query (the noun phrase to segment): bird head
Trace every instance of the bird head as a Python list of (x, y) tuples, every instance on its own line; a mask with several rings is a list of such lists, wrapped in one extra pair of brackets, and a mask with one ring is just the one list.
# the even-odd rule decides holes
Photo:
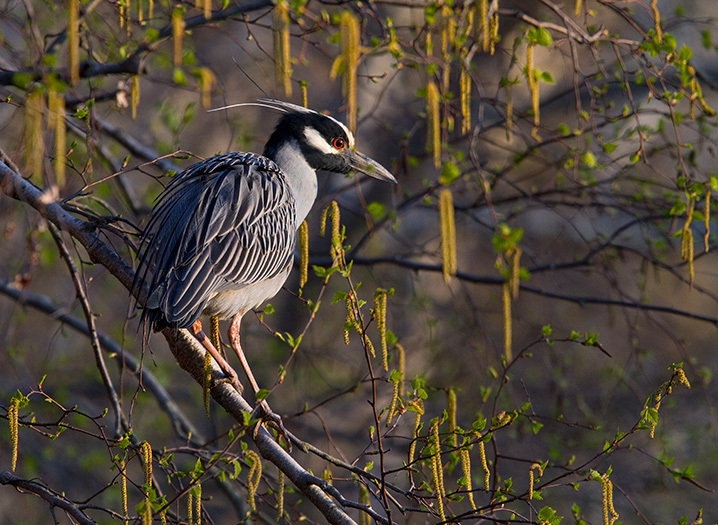
[[(284, 148), (296, 149), (295, 154), (301, 155), (313, 170), (322, 170), (345, 174), (351, 171), (359, 172), (380, 180), (397, 183), (395, 177), (379, 163), (356, 150), (354, 136), (343, 123), (331, 117), (297, 105), (272, 99), (259, 99), (258, 103), (251, 104), (277, 109), (284, 112), (264, 149), (264, 155), (269, 158), (276, 159), (278, 152)], [(230, 107), (248, 104), (238, 104)]]

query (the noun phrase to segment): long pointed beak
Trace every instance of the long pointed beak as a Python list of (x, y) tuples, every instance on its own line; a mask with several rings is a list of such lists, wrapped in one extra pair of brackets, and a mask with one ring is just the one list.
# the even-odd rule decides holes
[(380, 164), (367, 156), (355, 150), (354, 151), (348, 150), (347, 151), (346, 155), (353, 170), (362, 173), (379, 180), (395, 183), (397, 182), (394, 176), (385, 168)]

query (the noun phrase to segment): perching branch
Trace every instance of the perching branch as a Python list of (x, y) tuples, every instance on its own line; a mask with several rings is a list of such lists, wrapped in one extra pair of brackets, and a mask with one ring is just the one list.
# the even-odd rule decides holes
[[(83, 245), (92, 261), (106, 267), (129, 291), (135, 272), (100, 238), (98, 233), (87, 224), (66, 212), (49, 192), (42, 191), (24, 179), (0, 160), (0, 185), (5, 195), (28, 204), (39, 212), (41, 216), (71, 235)], [(280, 446), (260, 423), (255, 423), (254, 428), (250, 434), (261, 455), (280, 469), (332, 524), (356, 524), (320, 487), (325, 483), (310, 474)], [(163, 333), (174, 356), (182, 368), (189, 372), (200, 385), (204, 384), (204, 350), (200, 343), (185, 330), (176, 331), (168, 328)], [(213, 375), (212, 397), (241, 424), (245, 421), (245, 413), (252, 413), (254, 408), (229, 385), (222, 381), (223, 376), (215, 365)], [(145, 299), (141, 296), (137, 300), (141, 302)]]

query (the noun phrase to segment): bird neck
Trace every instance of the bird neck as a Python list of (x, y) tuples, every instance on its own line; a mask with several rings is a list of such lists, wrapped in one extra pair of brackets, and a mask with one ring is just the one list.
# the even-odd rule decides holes
[(275, 162), (284, 174), (287, 183), (295, 201), (296, 227), (302, 223), (311, 209), (316, 199), (318, 182), (315, 170), (310, 166), (301, 152), (299, 145), (296, 141), (288, 141), (276, 149), (271, 147), (271, 151), (265, 151), (265, 155)]

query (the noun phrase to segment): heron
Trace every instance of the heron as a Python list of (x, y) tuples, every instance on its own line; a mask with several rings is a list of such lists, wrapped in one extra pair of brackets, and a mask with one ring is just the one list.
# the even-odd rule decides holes
[(291, 273), (298, 229), (310, 211), (317, 197), (317, 170), (346, 174), (353, 171), (396, 184), (394, 176), (379, 163), (356, 150), (354, 136), (345, 125), (335, 118), (291, 103), (270, 99), (260, 99), (259, 105), (278, 109), (282, 114), (261, 155), (249, 152), (231, 152), (217, 155), (199, 162), (176, 174), (155, 202), (141, 240), (137, 258), (138, 266), (133, 285), (134, 293), (145, 285), (147, 293), (141, 315), (141, 324), (159, 332), (167, 327), (188, 328), (211, 354), (226, 375), (234, 372), (204, 333), (199, 319), (201, 315), (231, 320), (228, 330), (229, 343), (236, 354), (256, 394), (259, 388), (253, 377), (240, 343), (240, 326), (243, 316), (277, 294)]

